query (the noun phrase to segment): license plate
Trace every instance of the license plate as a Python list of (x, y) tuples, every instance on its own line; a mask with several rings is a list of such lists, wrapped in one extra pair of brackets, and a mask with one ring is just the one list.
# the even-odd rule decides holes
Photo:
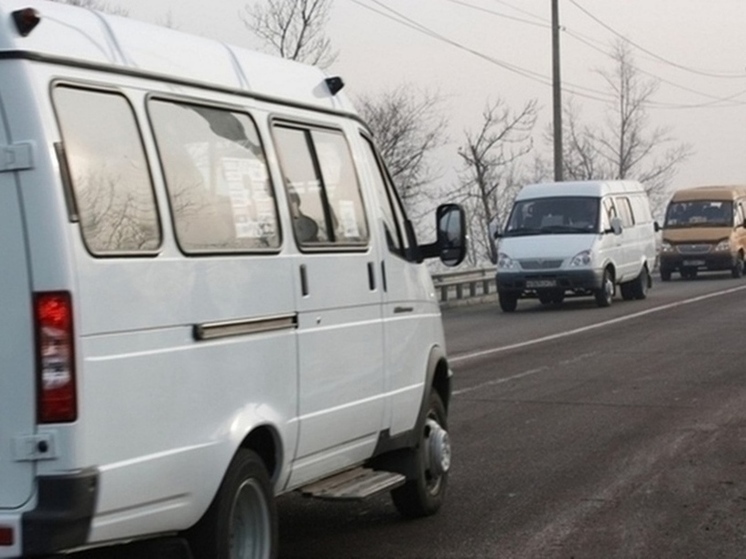
[(705, 265), (705, 261), (703, 260), (684, 260), (683, 263), (684, 266), (703, 266)]
[(537, 288), (541, 288), (556, 287), (556, 280), (552, 279), (544, 279), (540, 280), (526, 280), (526, 288), (533, 289)]

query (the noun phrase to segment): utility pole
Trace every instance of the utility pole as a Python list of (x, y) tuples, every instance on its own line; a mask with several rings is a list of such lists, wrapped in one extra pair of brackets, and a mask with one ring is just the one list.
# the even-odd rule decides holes
[(562, 134), (562, 113), (561, 90), (560, 65), (560, 49), (559, 32), (560, 34), (558, 0), (552, 0), (552, 43), (553, 89), (553, 132), (554, 154), (554, 181), (563, 181), (563, 157)]

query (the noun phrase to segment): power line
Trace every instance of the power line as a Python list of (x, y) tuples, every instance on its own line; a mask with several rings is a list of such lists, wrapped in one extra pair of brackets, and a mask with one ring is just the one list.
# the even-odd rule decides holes
[(473, 5), (460, 0), (446, 0), (452, 3), (456, 4), (475, 10), (484, 12), (493, 15), (514, 21), (548, 29), (551, 29), (551, 24), (547, 23), (539, 23), (499, 12)]
[[(658, 108), (724, 108), (746, 104), (746, 101), (735, 100), (746, 91), (742, 91), (727, 97), (716, 96), (681, 85), (646, 71), (638, 67), (637, 70), (641, 73), (652, 77), (661, 82), (671, 86), (712, 100), (711, 102), (686, 104), (682, 103), (648, 101), (647, 103)], [(537, 23), (473, 5), (461, 0), (447, 0), (452, 3), (460, 5), (470, 9), (483, 12), (492, 15), (531, 25), (547, 28), (551, 28), (551, 24)], [(574, 32), (564, 26), (560, 28), (569, 36), (611, 59), (616, 60), (609, 52), (591, 43), (592, 39), (586, 38), (581, 34)], [(494, 0), (497, 2), (538, 19), (542, 18), (520, 9), (501, 0)], [(598, 91), (590, 90), (598, 93)], [(724, 105), (721, 103), (729, 103)]]
[[(391, 15), (364, 3), (359, 0), (351, 0), (356, 4), (371, 11), (440, 41), (467, 52), (499, 67), (546, 86), (551, 86), (551, 79), (544, 75), (506, 62), (495, 58), (450, 39), (438, 33), (377, 0), (368, 0), (394, 15)], [(608, 93), (579, 85), (565, 82), (565, 89), (571, 93), (589, 99), (607, 103), (614, 98)]]
[[(636, 67), (639, 72), (652, 77), (661, 82), (671, 86), (712, 100), (706, 103), (691, 103), (693, 104), (648, 101), (648, 104), (661, 108), (724, 108), (746, 104), (746, 102), (735, 99), (746, 92), (742, 91), (727, 97), (716, 96), (681, 85)], [(475, 10), (527, 24), (550, 28), (549, 24), (540, 24), (520, 18), (516, 18), (502, 13), (472, 5), (462, 0), (447, 0), (453, 3)], [(609, 58), (615, 60), (614, 56), (607, 51), (593, 44), (592, 39), (586, 38), (581, 34), (574, 32), (564, 26), (560, 28), (567, 35)], [(520, 11), (538, 19), (539, 17), (517, 8), (501, 0), (494, 1)]]
[[(726, 97), (716, 96), (684, 86), (637, 67), (636, 70), (643, 74), (650, 76), (656, 80), (687, 92), (711, 99), (712, 101), (707, 103), (695, 104), (657, 103), (662, 108), (703, 108), (707, 107), (718, 108), (722, 108), (742, 105), (746, 104), (746, 101), (736, 99), (746, 93), (746, 90), (742, 90), (732, 95)], [(584, 44), (588, 47), (610, 58), (615, 59), (612, 55), (574, 32), (564, 29), (567, 35)], [(717, 105), (717, 103), (731, 103), (728, 105)]]
[(731, 79), (735, 78), (738, 79), (746, 78), (746, 74), (725, 74), (708, 72), (682, 65), (667, 59), (649, 50), (634, 42), (608, 25), (579, 4), (576, 0), (570, 0), (568, 1), (590, 18), (616, 36), (620, 38), (639, 50), (658, 60), (676, 68), (707, 77)]
[(548, 25), (551, 25), (551, 21), (545, 18), (546, 17), (539, 16), (530, 12), (517, 7), (503, 0), (492, 0), (495, 2), (510, 8), (518, 12), (531, 17), (535, 19), (539, 20)]
[[(485, 61), (545, 86), (551, 87), (551, 79), (547, 76), (537, 72), (508, 63), (466, 46), (439, 33), (383, 3), (379, 0), (368, 0), (383, 9), (382, 10), (366, 4), (359, 0), (351, 0), (356, 4), (377, 14), (432, 38), (464, 51)], [(711, 99), (710, 102), (690, 104), (666, 102), (646, 101), (651, 108), (662, 109), (683, 109), (726, 108), (746, 104), (746, 101), (736, 100), (739, 96), (746, 94), (746, 90), (738, 92), (728, 97), (718, 97), (680, 85), (638, 68), (637, 70), (671, 86)], [(611, 93), (568, 82), (563, 82), (563, 89), (574, 95), (606, 104), (615, 100), (615, 96)], [(565, 33), (589, 47), (613, 59), (612, 55), (583, 38), (580, 34), (569, 31), (563, 27)], [(447, 0), (453, 3), (469, 8), (487, 12), (497, 16), (506, 16), (497, 12), (482, 9), (459, 0)]]

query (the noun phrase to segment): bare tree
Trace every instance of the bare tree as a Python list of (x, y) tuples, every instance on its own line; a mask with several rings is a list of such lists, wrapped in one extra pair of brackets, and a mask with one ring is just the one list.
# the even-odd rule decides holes
[(428, 193), (426, 187), (438, 178), (440, 171), (435, 164), (432, 157), (433, 151), (446, 143), (447, 120), (439, 110), (441, 99), (437, 94), (425, 93), (421, 95), (410, 87), (404, 85), (384, 92), (376, 97), (362, 96), (357, 99), (357, 105), (362, 118), (366, 121), (374, 135), (375, 139), (405, 207), (410, 215), (416, 213), (419, 204)]
[(616, 64), (613, 71), (600, 71), (614, 99), (601, 125), (594, 127), (581, 124), (577, 108), (571, 104), (565, 106), (564, 112), (566, 125), (563, 131), (565, 177), (569, 179), (605, 178), (612, 179), (636, 179), (643, 183), (655, 207), (661, 204), (666, 197), (668, 188), (678, 165), (691, 155), (691, 147), (687, 144), (677, 143), (672, 136), (670, 128), (652, 126), (647, 110), (659, 84), (658, 80), (642, 78), (626, 43), (620, 42), (615, 45), (612, 55)]
[(485, 257), (494, 263), (496, 258), (494, 242), (489, 237), (490, 223), (494, 220), (504, 221), (515, 193), (521, 181), (518, 176), (521, 171), (517, 163), (533, 149), (532, 133), (537, 117), (537, 104), (535, 100), (527, 102), (519, 112), (513, 112), (501, 99), (487, 105), (482, 114), (483, 120), (481, 128), (476, 132), (467, 131), (465, 144), (457, 151), (463, 163), (460, 179), (459, 193), (462, 201), (469, 211), (471, 217), (469, 227), (472, 244), (471, 257), (473, 266)]
[(116, 6), (105, 0), (51, 0), (62, 3), (87, 8), (111, 14), (125, 16), (129, 16), (129, 10), (120, 6)]
[(333, 63), (337, 56), (336, 52), (332, 50), (330, 39), (326, 36), (324, 30), (329, 18), (332, 0), (254, 0), (254, 2), (245, 5), (240, 15), (246, 26), (258, 36), (271, 51), (282, 57), (319, 66), (324, 68)]

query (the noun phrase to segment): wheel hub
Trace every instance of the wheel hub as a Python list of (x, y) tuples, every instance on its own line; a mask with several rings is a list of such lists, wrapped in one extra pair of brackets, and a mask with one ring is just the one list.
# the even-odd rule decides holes
[(428, 418), (426, 426), (429, 432), (428, 439), (428, 446), (429, 462), (432, 475), (439, 476), (449, 471), (451, 463), (451, 450), (450, 439), (447, 431), (436, 421)]

